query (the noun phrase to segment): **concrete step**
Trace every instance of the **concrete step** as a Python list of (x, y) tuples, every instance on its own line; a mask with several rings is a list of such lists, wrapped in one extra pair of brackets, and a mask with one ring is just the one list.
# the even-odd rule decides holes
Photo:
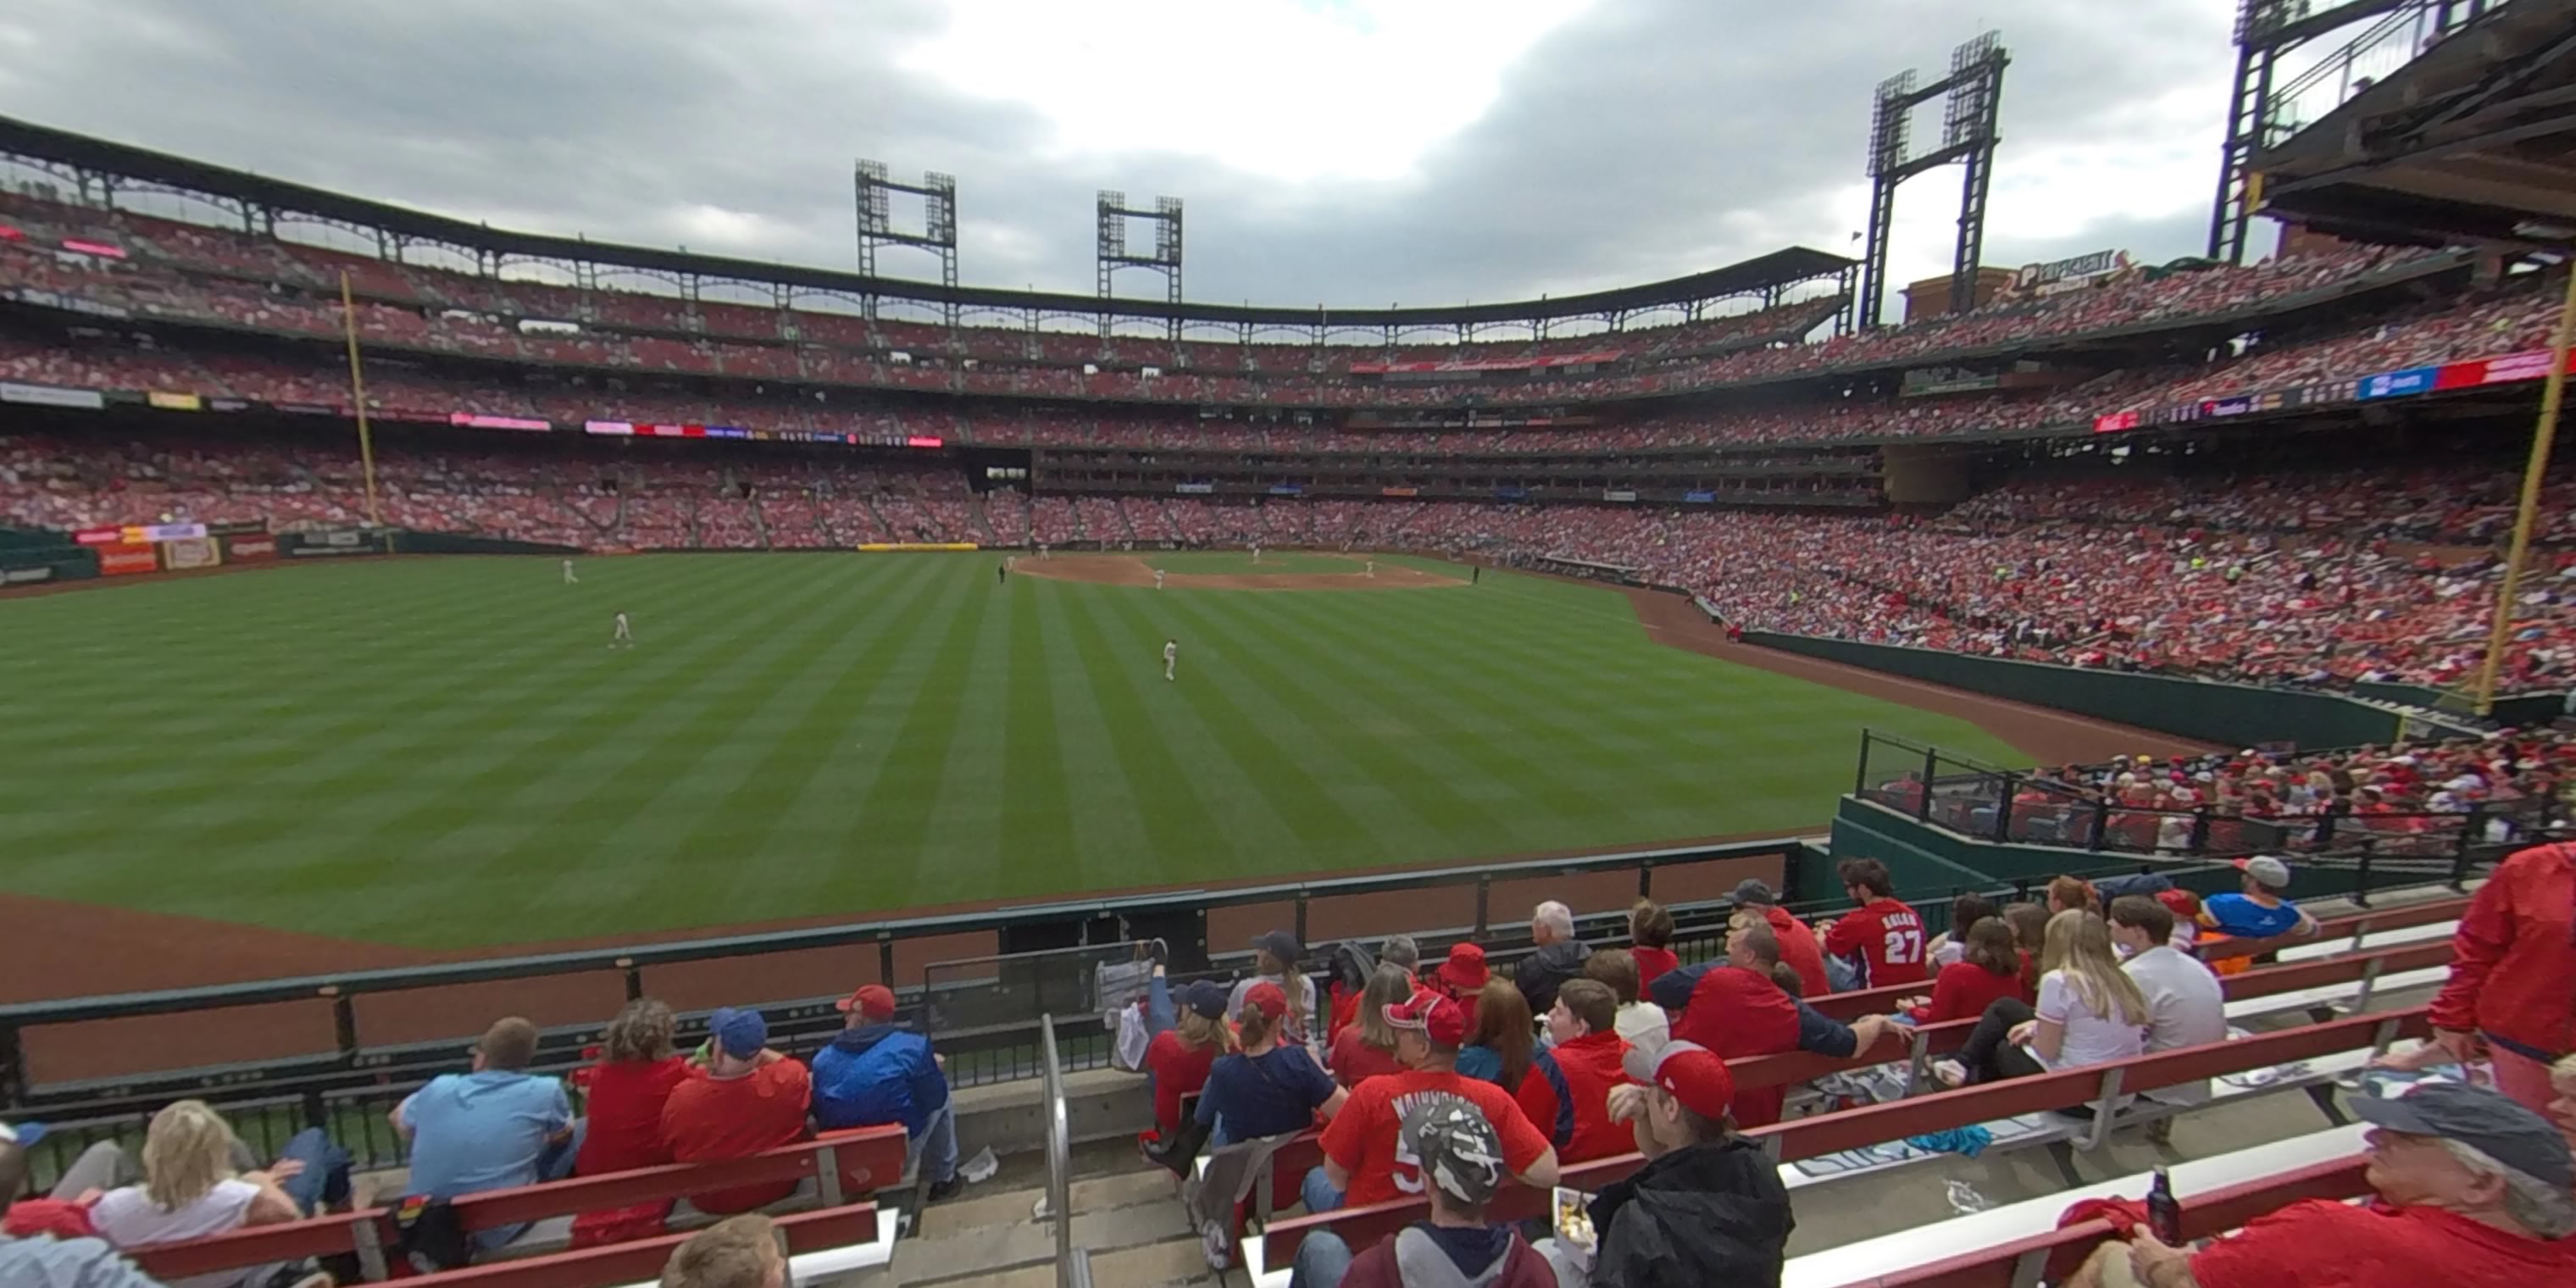
[[(916, 1236), (898, 1245), (888, 1282), (907, 1288), (970, 1282), (1007, 1288), (1049, 1288), (1055, 1281), (1054, 1229), (1033, 1214), (1046, 1189), (1040, 1184), (964, 1197), (925, 1210)], [(1216, 1284), (1168, 1173), (1133, 1168), (1077, 1178), (1069, 1187), (1073, 1244), (1091, 1255), (1095, 1282), (1140, 1288)]]

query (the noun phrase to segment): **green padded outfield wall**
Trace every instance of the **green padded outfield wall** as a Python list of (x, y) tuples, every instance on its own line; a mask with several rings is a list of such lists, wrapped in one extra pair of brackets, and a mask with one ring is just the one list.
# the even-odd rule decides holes
[(1747, 631), (1748, 642), (2198, 740), (2234, 746), (2284, 742), (2310, 748), (2385, 743), (2398, 736), (2400, 713), (2332, 694), (2109, 671), (1941, 652), (1933, 650)]
[[(2034, 891), (2059, 874), (2099, 875), (2116, 868), (2162, 873), (2179, 886), (2205, 896), (2240, 888), (2239, 874), (2226, 862), (2110, 853), (1970, 839), (1908, 817), (1883, 806), (1846, 797), (1840, 801), (1831, 832), (1831, 852), (1838, 857), (1873, 857), (1887, 863), (1900, 891), (2009, 890), (2026, 883)], [(2301, 867), (2294, 885), (2294, 898), (2319, 898), (2350, 894), (2359, 884), (2358, 869)], [(1811, 888), (1828, 892), (1837, 887), (1828, 861), (1818, 871), (1800, 870), (1799, 879), (1821, 883)], [(1917, 907), (1935, 932), (1947, 928), (1947, 902), (1937, 910), (1918, 901)]]

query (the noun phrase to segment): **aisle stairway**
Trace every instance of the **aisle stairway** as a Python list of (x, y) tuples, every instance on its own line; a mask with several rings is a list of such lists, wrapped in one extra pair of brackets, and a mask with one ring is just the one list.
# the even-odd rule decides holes
[[(1073, 1245), (1089, 1250), (1093, 1283), (1124, 1288), (1191, 1288), (1223, 1282), (1205, 1263), (1169, 1174), (1142, 1164), (1128, 1140), (1077, 1148), (1070, 1194)], [(919, 1230), (899, 1243), (889, 1275), (879, 1282), (909, 1288), (954, 1284), (990, 1285), (994, 1288), (1055, 1288), (1055, 1237), (1051, 1224), (1032, 1218), (1047, 1185), (1042, 1155), (1028, 1154), (1005, 1159), (996, 1177), (924, 1212)]]

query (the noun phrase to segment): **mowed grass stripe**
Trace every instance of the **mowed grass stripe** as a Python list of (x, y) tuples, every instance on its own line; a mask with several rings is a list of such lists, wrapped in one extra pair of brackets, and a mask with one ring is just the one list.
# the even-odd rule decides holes
[[(1191, 638), (1198, 647), (1184, 651), (1189, 683), (1176, 685), (1207, 740), (1235, 767), (1289, 834), (1311, 853), (1365, 846), (1373, 849), (1372, 824), (1346, 809), (1309, 767), (1330, 762), (1330, 754), (1304, 736), (1303, 725), (1292, 717), (1261, 719), (1247, 712), (1233, 695), (1256, 695), (1260, 686), (1245, 681), (1246, 666), (1260, 650), (1205, 646), (1224, 636), (1211, 622), (1252, 612), (1246, 596), (1182, 595), (1103, 588), (1093, 593), (1105, 608), (1122, 616), (1136, 634), (1152, 639), (1159, 628)], [(1148, 595), (1158, 598), (1149, 616), (1142, 599)]]
[[(0, 602), (1, 848), (15, 889), (437, 948), (987, 899), (1030, 900), (1079, 890), (1817, 825), (1850, 779), (1851, 725), (1865, 722), (1990, 759), (2014, 754), (1961, 723), (1656, 646), (1618, 593), (1497, 573), (1472, 589), (1287, 593), (1149, 591), (993, 577), (994, 557), (826, 555), (586, 558), (580, 586), (562, 586), (553, 559), (426, 559), (308, 568)], [(641, 647), (607, 651), (608, 614), (633, 612)], [(1183, 681), (1167, 687), (1157, 674), (1163, 635), (1181, 636)]]
[[(1081, 884), (1090, 882), (1065, 767), (1067, 763), (1042, 604), (1051, 600), (1042, 584), (1024, 578), (1009, 583), (1001, 608), (1007, 637), (1000, 765), (1003, 786), (986, 802), (998, 824), (999, 857), (1010, 863), (1042, 863)], [(1086, 808), (1079, 817), (1092, 818), (1094, 811)]]
[[(816, 654), (852, 628), (859, 611), (844, 568), (840, 577), (794, 578), (773, 586), (774, 599), (737, 627), (729, 662), (661, 704), (659, 740), (625, 752), (625, 763), (567, 808), (597, 821), (591, 844), (538, 898), (568, 918), (592, 915), (591, 890), (602, 877), (633, 872), (666, 906), (689, 908), (688, 918), (748, 919), (775, 894), (745, 895), (739, 867), (745, 816), (730, 813), (723, 803), (777, 733), (757, 721), (763, 709), (775, 709), (786, 683), (805, 674)], [(709, 832), (691, 844), (693, 819)], [(828, 856), (817, 855), (816, 872), (828, 866)], [(789, 876), (788, 892), (803, 883)], [(733, 827), (711, 826), (730, 817)]]
[[(1200, 613), (1181, 608), (1194, 637), (1215, 644), (1225, 662), (1244, 678), (1245, 706), (1262, 714), (1242, 716), (1294, 742), (1284, 753), (1304, 764), (1346, 817), (1373, 818), (1352, 841), (1354, 854), (1425, 853), (1456, 844), (1459, 831), (1506, 846), (1508, 836), (1481, 804), (1456, 786), (1479, 776), (1464, 760), (1447, 755), (1412, 722), (1346, 684), (1327, 684), (1319, 659), (1279, 646), (1283, 636), (1272, 596), (1230, 596), (1220, 602), (1230, 611)], [(1345, 664), (1380, 673), (1395, 668), (1395, 659), (1375, 652)]]
[[(1042, 817), (1014, 812), (1028, 821), (1014, 852), (1035, 856), (1062, 853), (1084, 889), (1121, 883), (1138, 867), (1132, 856), (1154, 853), (1143, 804), (1134, 794), (1137, 786), (1116, 757), (1107, 716), (1091, 672), (1089, 658), (1071, 620), (1072, 588), (1035, 579), (1023, 584), (1014, 579), (1013, 602), (1030, 607), (1037, 625), (1034, 663), (1040, 667), (1056, 746), (1030, 746), (1025, 754), (1039, 761), (1052, 753), (1066, 803), (1059, 827), (1050, 828)], [(1033, 856), (1022, 865), (1044, 861)], [(1014, 774), (1012, 791), (1020, 790)]]
[(798, 727), (799, 736), (772, 749), (771, 762), (802, 771), (782, 775), (782, 796), (757, 796), (751, 803), (763, 808), (764, 826), (753, 851), (756, 874), (789, 873), (811, 886), (823, 906), (848, 897), (864, 820), (853, 807), (894, 748), (893, 733), (908, 710), (910, 688), (938, 639), (923, 628), (936, 617), (936, 601), (950, 590), (952, 580), (933, 562), (888, 556), (884, 576), (867, 584), (874, 593), (856, 602), (865, 624), (830, 649), (840, 656), (842, 680)]
[[(1221, 819), (1211, 789), (1192, 770), (1209, 767), (1204, 747), (1175, 748), (1146, 708), (1149, 702), (1179, 702), (1160, 674), (1159, 639), (1146, 640), (1105, 630), (1093, 605), (1100, 588), (1074, 585), (1058, 592), (1066, 603), (1065, 618), (1110, 756), (1106, 764), (1096, 764), (1095, 781), (1114, 768), (1116, 781), (1077, 798), (1077, 808), (1111, 807), (1125, 801), (1144, 831), (1147, 845), (1134, 857), (1104, 856), (1104, 870), (1115, 874), (1112, 885), (1152, 880), (1160, 872), (1186, 869), (1221, 875), (1235, 870), (1241, 858), (1229, 827)], [(1192, 660), (1185, 651), (1180, 663), (1188, 667)]]
[[(422, 886), (419, 917), (468, 920), (481, 914), (469, 902), (432, 893), (476, 888), (508, 889), (525, 914), (567, 934), (582, 933), (598, 890), (569, 900), (547, 871), (577, 877), (598, 849), (598, 834), (651, 796), (652, 786), (627, 771), (660, 748), (646, 738), (723, 674), (758, 675), (741, 634), (715, 628), (729, 607), (736, 622), (773, 620), (753, 613), (766, 600), (780, 622), (794, 620), (807, 602), (776, 603), (773, 589), (755, 575), (669, 615), (637, 613), (638, 647), (609, 651), (604, 616), (521, 681), (518, 701), (506, 687), (484, 711), (537, 736), (499, 740), (489, 723), (447, 730), (465, 741), (436, 751), (418, 741), (386, 748), (358, 770), (387, 777), (370, 792), (351, 792), (315, 814), (277, 820), (288, 832), (263, 843), (272, 888), (251, 892), (253, 908), (281, 901), (318, 903), (337, 916), (365, 916), (389, 881)], [(390, 850), (421, 856), (416, 870), (389, 877), (347, 859)], [(446, 727), (434, 716), (426, 721), (392, 721), (389, 728), (429, 735)], [(545, 831), (548, 866), (530, 865), (527, 840)], [(649, 886), (652, 871), (636, 861), (617, 879)], [(595, 805), (590, 798), (609, 783), (617, 783), (615, 798)], [(461, 827), (474, 833), (446, 843)]]

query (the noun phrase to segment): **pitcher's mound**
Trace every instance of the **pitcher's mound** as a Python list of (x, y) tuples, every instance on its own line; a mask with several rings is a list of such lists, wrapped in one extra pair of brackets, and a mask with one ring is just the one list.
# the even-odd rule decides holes
[[(1166, 589), (1290, 591), (1419, 589), (1462, 584), (1460, 579), (1406, 565), (1379, 563), (1373, 576), (1365, 571), (1364, 561), (1353, 559), (1348, 572), (1210, 573), (1167, 572)], [(1018, 557), (1014, 573), (1065, 581), (1149, 588), (1154, 584), (1154, 565), (1149, 554), (1076, 554), (1048, 558)]]

